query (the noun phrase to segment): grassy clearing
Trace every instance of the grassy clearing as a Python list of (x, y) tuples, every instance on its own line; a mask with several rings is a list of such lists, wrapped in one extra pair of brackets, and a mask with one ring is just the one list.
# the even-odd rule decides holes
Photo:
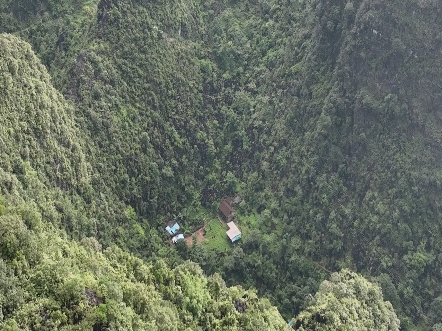
[(221, 252), (224, 252), (229, 250), (231, 246), (226, 234), (227, 228), (220, 223), (218, 219), (214, 219), (207, 224), (205, 228), (206, 232), (205, 240), (202, 244), (209, 248), (215, 249)]

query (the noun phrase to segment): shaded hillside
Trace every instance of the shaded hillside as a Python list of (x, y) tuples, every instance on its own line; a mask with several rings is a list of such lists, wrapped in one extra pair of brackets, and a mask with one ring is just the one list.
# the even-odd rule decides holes
[[(438, 34), (426, 35), (427, 31), (438, 31), (440, 24), (437, 5), (428, 3), (423, 7), (414, 2), (355, 2), (352, 7), (344, 2), (332, 3), (316, 1), (316, 8), (306, 8), (316, 12), (317, 18), (306, 35), (287, 44), (280, 62), (282, 77), (288, 85), (278, 104), (294, 106), (276, 116), (277, 130), (285, 135), (268, 135), (276, 149), (271, 153), (267, 152), (263, 163), (271, 166), (260, 171), (271, 192), (280, 192), (282, 202), (275, 202), (270, 210), (274, 218), (287, 217), (286, 232), (299, 234), (304, 243), (303, 251), (328, 268), (338, 268), (344, 263), (374, 275), (387, 274), (395, 285), (400, 298), (397, 302), (407, 315), (421, 318), (431, 325), (440, 320), (434, 310), (440, 291), (439, 258), (440, 252), (441, 178), (440, 147), (437, 127), (440, 127), (440, 108), (428, 103), (439, 95), (440, 77), (430, 77), (430, 72), (438, 72), (442, 64), (436, 55), (440, 50)], [(291, 49), (308, 49), (301, 59), (292, 56)], [(288, 155), (283, 148), (275, 147), (291, 146)], [(276, 161), (281, 159), (285, 160), (281, 167)], [(271, 107), (276, 114), (279, 106)]]
[[(0, 7), (8, 20), (2, 21), (3, 31), (14, 31), (30, 42), (53, 77), (55, 86), (75, 105), (73, 115), (87, 144), (86, 158), (90, 165), (90, 191), (78, 190), (96, 220), (94, 233), (105, 246), (114, 241), (139, 253), (170, 255), (158, 235), (164, 219), (190, 210), (210, 208), (225, 194), (239, 194), (244, 198), (237, 211), (239, 225), (247, 232), (239, 246), (222, 255), (197, 245), (179, 253), (200, 263), (207, 272), (221, 271), (227, 282), (254, 286), (278, 305), (287, 317), (300, 311), (308, 294), (314, 293), (327, 272), (349, 267), (379, 280), (386, 298), (395, 304), (406, 331), (418, 324), (423, 331), (442, 321), (440, 316), (441, 212), (440, 86), (441, 8), (437, 1), (303, 1), (291, 2), (269, 1), (245, 2), (217, 1), (122, 1), (78, 2), (62, 14), (68, 2), (61, 1), (59, 7), (51, 7), (51, 1), (40, 1), (37, 7), (23, 3), (19, 11), (10, 1), (3, 0)], [(188, 229), (199, 221), (186, 219)], [(90, 230), (82, 230), (80, 236), (90, 236)]]
[[(228, 184), (225, 178), (228, 172), (224, 162), (231, 148), (225, 145), (223, 130), (225, 120), (211, 104), (212, 98), (204, 86), (206, 81), (210, 81), (211, 62), (203, 59), (207, 51), (200, 40), (204, 26), (201, 7), (197, 2), (165, 2), (160, 5), (155, 3), (102, 1), (93, 5), (84, 3), (81, 11), (70, 10), (58, 19), (52, 17), (57, 14), (48, 9), (48, 15), (41, 19), (27, 20), (22, 17), (34, 17), (32, 6), (22, 6), (29, 15), (15, 17), (22, 28), (19, 34), (30, 42), (48, 68), (58, 89), (62, 91), (67, 99), (74, 102), (76, 121), (88, 140), (89, 159), (92, 169), (91, 182), (95, 195), (93, 201), (98, 208), (96, 215), (98, 222), (98, 237), (106, 244), (118, 239), (121, 244), (142, 250), (144, 238), (137, 238), (122, 211), (131, 207), (138, 215), (135, 220), (142, 224), (145, 231), (156, 230), (165, 218), (178, 214), (186, 207), (199, 208), (201, 203), (210, 204), (221, 195)], [(135, 243), (127, 245), (131, 237)]]

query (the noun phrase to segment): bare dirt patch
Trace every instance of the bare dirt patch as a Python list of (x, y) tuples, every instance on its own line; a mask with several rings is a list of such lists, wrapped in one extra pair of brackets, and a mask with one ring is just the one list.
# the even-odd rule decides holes
[(205, 227), (203, 226), (193, 233), (192, 235), (185, 238), (184, 239), (188, 247), (191, 247), (193, 243), (193, 239), (194, 235), (196, 237), (196, 241), (197, 243), (201, 243), (204, 241), (206, 232)]

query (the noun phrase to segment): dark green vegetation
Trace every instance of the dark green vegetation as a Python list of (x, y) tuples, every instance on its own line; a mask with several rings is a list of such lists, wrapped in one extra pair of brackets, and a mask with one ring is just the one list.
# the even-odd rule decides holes
[[(378, 282), (397, 312), (404, 330), (427, 330), (442, 326), (442, 294), (441, 163), (442, 35), (441, 7), (437, 1), (398, 0), (310, 1), (146, 1), (138, 0), (64, 1), (24, 1), (0, 0), (0, 29), (27, 41), (49, 72), (49, 76), (25, 43), (8, 35), (1, 37), (0, 188), (8, 200), (32, 205), (54, 226), (64, 228), (72, 240), (94, 237), (106, 248), (114, 243), (146, 259), (164, 258), (174, 267), (186, 259), (196, 260), (208, 275), (218, 271), (229, 285), (253, 286), (277, 306), (287, 319), (300, 312), (327, 274), (348, 267)], [(163, 231), (164, 221), (177, 215), (188, 233), (202, 225), (199, 215), (204, 209), (211, 213), (225, 194), (240, 194), (245, 200), (235, 209), (244, 221), (239, 224), (247, 234), (237, 246), (221, 254), (209, 245), (169, 247)]]

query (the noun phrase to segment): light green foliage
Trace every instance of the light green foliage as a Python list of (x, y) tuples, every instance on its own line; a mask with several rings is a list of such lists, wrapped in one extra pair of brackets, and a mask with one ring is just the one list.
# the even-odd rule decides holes
[(226, 234), (228, 228), (222, 224), (219, 220), (216, 219), (209, 222), (205, 227), (206, 233), (205, 238), (207, 239), (203, 243), (204, 246), (210, 249), (214, 249), (220, 252), (225, 252), (229, 250), (231, 246), (231, 244)]
[[(34, 226), (33, 230), (26, 226), (18, 211), (27, 207), (2, 202), (3, 214), (0, 219), (2, 234), (0, 238), (0, 313), (0, 330), (87, 330), (91, 329), (122, 330), (241, 330), (254, 330), (257, 324), (267, 330), (285, 330), (285, 323), (276, 309), (266, 300), (259, 299), (254, 292), (246, 291), (239, 287), (227, 288), (222, 279), (217, 276), (206, 278), (199, 266), (191, 262), (185, 262), (171, 270), (163, 260), (148, 264), (114, 246), (103, 251), (89, 240), (80, 244), (62, 238), (63, 234), (47, 223)], [(247, 309), (241, 313), (236, 310), (234, 304), (237, 299), (247, 302)], [(42, 217), (35, 213), (37, 219)]]
[[(199, 263), (206, 273), (219, 272), (229, 285), (241, 283), (245, 288), (254, 287), (279, 307), (287, 319), (300, 311), (306, 295), (315, 292), (327, 271), (350, 267), (377, 278), (397, 310), (404, 330), (427, 329), (442, 322), (437, 311), (442, 281), (442, 208), (441, 127), (442, 81), (440, 4), (436, 1), (392, 0), (282, 1), (110, 0), (49, 0), (29, 1), (0, 0), (0, 31), (15, 34), (1, 36), (0, 63), (0, 188), (7, 197), (30, 205), (25, 222), (31, 229), (35, 211), (95, 250), (115, 243), (145, 258), (163, 257), (174, 267), (187, 257)], [(232, 251), (217, 254), (211, 247), (196, 245), (191, 249), (167, 244), (163, 223), (190, 208), (210, 213), (223, 196), (238, 194), (244, 199), (234, 210), (245, 218), (248, 232)], [(182, 228), (190, 232), (201, 221), (184, 219)], [(10, 256), (19, 256), (25, 252), (13, 246), (15, 236), (11, 236)], [(12, 224), (16, 218), (7, 217), (4, 224)]]
[(30, 215), (24, 219), (33, 222), (32, 209), (42, 210), (52, 223), (63, 226), (76, 238), (81, 234), (88, 234), (90, 225), (86, 213), (78, 212), (84, 205), (90, 191), (90, 166), (86, 159), (84, 148), (85, 143), (79, 130), (76, 128), (72, 106), (68, 105), (61, 94), (51, 85), (51, 80), (46, 69), (37, 58), (28, 44), (11, 35), (4, 34), (0, 36), (0, 94), (0, 145), (0, 191), (5, 195), (28, 201)]
[(367, 281), (364, 277), (345, 269), (340, 272), (331, 274), (330, 280), (322, 282), (318, 291), (312, 299), (307, 308), (300, 313), (295, 319), (295, 329), (302, 331), (311, 330), (368, 330), (398, 331), (400, 322), (395, 313), (391, 304), (383, 300), (381, 289), (376, 285)]
[[(28, 171), (22, 162), (29, 162), (35, 170), (39, 172), (38, 177), (44, 184), (65, 189), (74, 187), (80, 189), (88, 185), (89, 179), (88, 166), (81, 146), (82, 142), (78, 131), (75, 127), (72, 107), (68, 106), (59, 92), (52, 87), (48, 73), (33, 52), (28, 44), (10, 35), (2, 34), (0, 38), (1, 88), (2, 97), (0, 103), (1, 112), (0, 122), (2, 142), (2, 168), (24, 176)], [(35, 188), (31, 178), (24, 178), (23, 183), (25, 187), (30, 186), (31, 190)]]

